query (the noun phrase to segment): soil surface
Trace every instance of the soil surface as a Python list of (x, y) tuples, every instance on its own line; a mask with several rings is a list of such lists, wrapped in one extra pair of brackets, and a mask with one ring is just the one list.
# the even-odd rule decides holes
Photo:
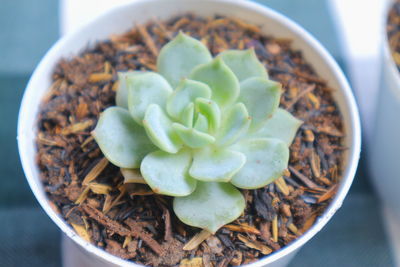
[[(137, 25), (124, 34), (113, 36), (86, 49), (81, 54), (60, 61), (53, 73), (53, 83), (43, 101), (38, 119), (37, 160), (45, 189), (51, 205), (75, 230), (81, 237), (115, 255), (144, 265), (161, 266), (223, 266), (247, 264), (276, 251), (295, 240), (310, 228), (316, 219), (325, 209), (336, 192), (338, 183), (341, 179), (342, 159), (346, 148), (342, 146), (344, 134), (340, 112), (334, 102), (331, 94), (332, 90), (304, 59), (301, 52), (291, 49), (291, 40), (271, 37), (261, 33), (259, 27), (234, 18), (221, 17), (203, 18), (191, 15), (184, 15), (165, 21), (154, 20), (146, 25)], [(215, 55), (226, 49), (244, 49), (252, 47), (268, 70), (271, 79), (282, 83), (284, 92), (281, 99), (281, 107), (286, 109), (304, 122), (290, 148), (291, 153), (289, 167), (283, 177), (263, 188), (256, 190), (243, 190), (247, 203), (245, 213), (235, 221), (221, 229), (213, 236), (180, 222), (173, 213), (170, 197), (153, 194), (146, 185), (124, 184), (120, 170), (105, 159), (91, 135), (100, 113), (107, 107), (115, 105), (115, 91), (118, 86), (117, 72), (132, 70), (155, 70), (156, 57), (161, 47), (177, 34), (180, 30), (201, 40)]]

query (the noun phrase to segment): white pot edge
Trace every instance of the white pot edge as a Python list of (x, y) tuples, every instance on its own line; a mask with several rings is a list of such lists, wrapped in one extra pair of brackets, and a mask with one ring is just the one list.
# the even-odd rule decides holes
[[(254, 263), (247, 265), (254, 267), (260, 267), (277, 261), (296, 251), (305, 243), (321, 230), (333, 215), (341, 206), (344, 199), (351, 185), (356, 172), (361, 146), (361, 132), (358, 109), (349, 85), (344, 75), (339, 67), (332, 57), (318, 41), (303, 29), (292, 21), (276, 12), (258, 4), (246, 1), (226, 0), (215, 0), (213, 1), (227, 3), (262, 13), (267, 16), (276, 20), (301, 36), (304, 41), (317, 53), (322, 57), (328, 68), (334, 72), (345, 102), (343, 106), (347, 107), (348, 114), (343, 114), (350, 127), (351, 135), (347, 137), (350, 145), (347, 160), (347, 167), (343, 174), (343, 179), (339, 189), (334, 199), (324, 213), (312, 227), (309, 231), (287, 246), (280, 250)], [(28, 132), (33, 130), (27, 130), (25, 125), (30, 113), (29, 106), (30, 99), (35, 93), (33, 87), (36, 83), (38, 79), (38, 74), (47, 67), (52, 58), (60, 51), (69, 38), (78, 32), (87, 31), (95, 24), (98, 19), (105, 17), (109, 14), (123, 9), (127, 6), (145, 2), (150, 3), (156, 2), (159, 0), (140, 0), (135, 2), (120, 6), (110, 10), (92, 21), (77, 31), (67, 35), (56, 43), (45, 56), (38, 66), (30, 80), (23, 98), (19, 115), (18, 128), (18, 143), (21, 160), (25, 174), (32, 190), (42, 207), (51, 219), (61, 228), (63, 232), (90, 253), (96, 255), (105, 261), (118, 265), (125, 266), (141, 266), (121, 259), (106, 252), (102, 249), (98, 248), (79, 237), (50, 206), (41, 184), (36, 182), (34, 178), (34, 172), (31, 167), (33, 158), (28, 155), (33, 153), (31, 145), (31, 141), (27, 139)]]

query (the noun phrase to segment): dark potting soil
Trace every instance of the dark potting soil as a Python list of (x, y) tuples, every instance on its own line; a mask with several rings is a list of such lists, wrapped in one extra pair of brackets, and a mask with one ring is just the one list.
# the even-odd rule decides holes
[[(259, 27), (234, 18), (221, 17), (203, 18), (191, 15), (184, 15), (165, 21), (153, 21), (145, 25), (137, 25), (125, 34), (112, 36), (74, 57), (61, 60), (53, 72), (53, 83), (42, 103), (38, 121), (37, 148), (37, 160), (45, 189), (51, 205), (75, 230), (81, 237), (117, 256), (142, 264), (156, 266), (224, 266), (250, 263), (285, 246), (306, 232), (325, 209), (336, 192), (341, 177), (342, 159), (346, 149), (342, 144), (344, 134), (341, 116), (331, 94), (332, 89), (314, 71), (306, 62), (301, 52), (291, 49), (291, 40), (271, 37), (261, 33)], [(257, 190), (243, 190), (247, 203), (245, 213), (235, 221), (219, 230), (214, 236), (181, 223), (173, 213), (170, 197), (155, 194), (145, 185), (125, 184), (119, 169), (106, 160), (91, 135), (100, 113), (106, 108), (115, 104), (115, 92), (118, 85), (117, 72), (132, 70), (156, 70), (156, 58), (161, 47), (178, 33), (179, 29), (201, 40), (214, 55), (226, 49), (244, 49), (252, 47), (268, 70), (271, 78), (282, 83), (284, 92), (281, 99), (281, 107), (286, 109), (304, 122), (290, 148), (290, 160), (289, 167), (284, 176), (265, 187)]]

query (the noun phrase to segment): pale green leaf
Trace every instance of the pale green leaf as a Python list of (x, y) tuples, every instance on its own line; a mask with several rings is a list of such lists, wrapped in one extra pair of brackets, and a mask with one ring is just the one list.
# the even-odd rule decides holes
[(144, 73), (141, 71), (131, 71), (127, 72), (118, 72), (118, 87), (116, 93), (116, 105), (123, 108), (128, 109), (128, 91), (127, 80), (132, 78), (139, 74), (140, 74)]
[(196, 66), (212, 61), (212, 57), (206, 46), (199, 41), (181, 32), (176, 37), (162, 48), (157, 59), (157, 66), (158, 72), (168, 80), (173, 87), (177, 86), (182, 78), (186, 78)]
[(212, 143), (215, 142), (215, 138), (207, 133), (201, 132), (193, 128), (189, 128), (178, 123), (173, 123), (173, 128), (178, 136), (179, 136), (185, 145), (192, 148), (200, 148)]
[(198, 181), (196, 189), (192, 194), (185, 197), (178, 197), (174, 199), (173, 206), (176, 215), (181, 221), (188, 225), (205, 229), (214, 234), (218, 229), (238, 218), (244, 210), (245, 206), (245, 200), (241, 192), (229, 183), (205, 182)]
[(287, 167), (289, 158), (289, 150), (286, 144), (282, 140), (271, 138), (261, 138), (257, 139), (252, 139), (246, 140), (234, 145), (232, 148), (243, 153), (246, 157), (246, 163), (231, 180), (231, 183), (237, 187), (245, 189), (253, 189), (260, 188), (272, 182), (281, 176)]
[(229, 67), (225, 64), (221, 58), (217, 58), (209, 63), (204, 64), (196, 67), (190, 75), (191, 79), (197, 80), (206, 84), (211, 88), (212, 92), (212, 98), (219, 106), (224, 107), (229, 105), (235, 102), (239, 96), (240, 88), (239, 82), (235, 75)]
[(107, 159), (115, 165), (124, 168), (138, 168), (145, 155), (157, 149), (148, 138), (143, 128), (134, 121), (127, 110), (120, 107), (110, 107), (101, 114), (96, 127), (93, 132), (94, 137), (101, 150)]
[(272, 118), (268, 120), (263, 127), (253, 134), (252, 133), (251, 137), (256, 138), (263, 138), (265, 137), (276, 138), (284, 141), (289, 147), (293, 141), (299, 128), (303, 122), (292, 115), (287, 111), (283, 109), (278, 108), (276, 112), (273, 114)]
[(189, 150), (182, 149), (182, 150), (175, 154), (171, 154), (163, 151), (156, 151), (147, 155), (143, 160), (140, 169), (142, 175), (147, 183), (155, 193), (172, 196), (186, 196), (190, 194), (195, 190), (197, 181), (189, 176), (188, 171), (191, 161), (191, 155)]
[(268, 119), (271, 118), (272, 114), (276, 111), (279, 105), (281, 92), (281, 84), (267, 79), (266, 78), (254, 77), (241, 82), (241, 93), (240, 91), (239, 101), (245, 104), (252, 119), (251, 127), (252, 131), (258, 129), (263, 126)]
[(251, 119), (244, 104), (242, 103), (237, 103), (228, 110), (223, 118), (221, 126), (218, 132), (217, 143), (220, 146), (226, 146), (231, 144), (237, 141), (242, 135), (246, 133), (251, 122)]
[(190, 102), (182, 112), (181, 115), (181, 120), (179, 121), (183, 122), (181, 123), (187, 127), (191, 127), (193, 126), (194, 114), (194, 103), (192, 102)]
[(226, 50), (219, 54), (219, 55), (228, 66), (235, 74), (239, 81), (242, 81), (249, 78), (253, 77), (257, 77), (268, 78), (268, 74), (264, 65), (259, 61), (255, 52), (253, 48), (245, 50)]
[(195, 111), (205, 116), (208, 122), (211, 131), (214, 132), (220, 127), (221, 121), (221, 111), (217, 104), (213, 101), (208, 99), (202, 98), (197, 98), (195, 102)]
[(196, 179), (204, 181), (224, 182), (228, 182), (232, 177), (235, 174), (240, 170), (245, 163), (246, 159), (242, 153), (234, 151), (227, 149), (212, 147), (207, 147), (202, 149), (195, 152), (193, 156), (193, 162), (191, 166), (189, 171), (190, 175)]
[(158, 104), (161, 108), (165, 108), (167, 100), (169, 96), (173, 91), (171, 87), (165, 79), (160, 75), (156, 73), (152, 72), (147, 72), (142, 74), (133, 76), (132, 78), (128, 77), (127, 81), (128, 89), (128, 103), (129, 111), (137, 123), (141, 124), (148, 106), (151, 104)]
[(197, 130), (201, 132), (208, 132), (208, 121), (206, 117), (203, 114), (199, 113), (198, 112), (196, 121), (193, 127)]
[(175, 153), (182, 147), (182, 143), (172, 127), (172, 122), (158, 105), (152, 103), (147, 109), (143, 122), (143, 126), (146, 130), (147, 134), (154, 144), (162, 150), (171, 153)]
[(183, 79), (179, 84), (179, 85), (171, 95), (168, 99), (167, 104), (167, 111), (169, 115), (175, 119), (181, 119), (181, 114), (188, 104), (195, 101), (197, 97), (201, 97), (209, 99), (211, 96), (211, 90), (208, 85), (194, 80)]

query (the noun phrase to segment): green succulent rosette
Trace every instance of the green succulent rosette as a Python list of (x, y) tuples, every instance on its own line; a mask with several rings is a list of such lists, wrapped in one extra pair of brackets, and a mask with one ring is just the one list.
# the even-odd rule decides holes
[(93, 134), (102, 152), (109, 161), (123, 169), (125, 174), (131, 170), (135, 181), (148, 184), (155, 193), (175, 197), (173, 203), (174, 212), (181, 221), (189, 225), (205, 229), (214, 234), (220, 227), (240, 217), (245, 208), (245, 200), (239, 189), (255, 189), (263, 187), (280, 177), (287, 167), (289, 158), (289, 146), (302, 122), (286, 111), (278, 107), (281, 94), (281, 84), (269, 80), (267, 70), (258, 59), (253, 49), (245, 50), (226, 50), (213, 58), (208, 49), (199, 41), (180, 32), (175, 38), (163, 47), (157, 60), (158, 73), (136, 71), (119, 73), (119, 86), (116, 97), (117, 106), (106, 109), (101, 115)]

